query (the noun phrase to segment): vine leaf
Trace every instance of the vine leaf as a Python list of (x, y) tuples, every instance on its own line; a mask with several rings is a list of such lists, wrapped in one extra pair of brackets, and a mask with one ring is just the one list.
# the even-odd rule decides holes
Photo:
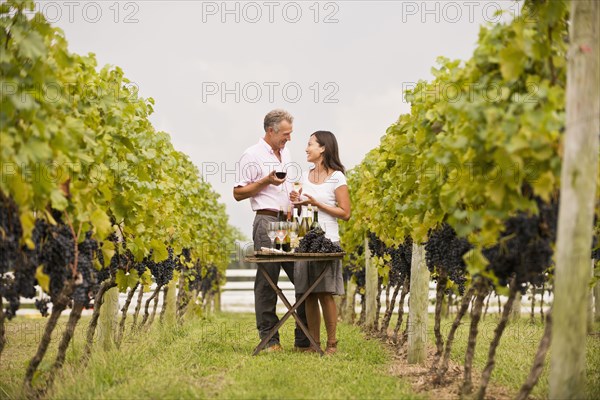
[(43, 265), (39, 265), (36, 269), (36, 273), (35, 276), (38, 282), (38, 283), (45, 293), (49, 293), (50, 276), (44, 273), (43, 270)]
[(504, 48), (499, 52), (500, 62), (500, 70), (503, 78), (508, 81), (512, 81), (518, 78), (523, 71), (525, 54), (522, 50), (514, 45), (511, 45)]
[(112, 231), (112, 225), (108, 216), (103, 210), (98, 208), (91, 214), (90, 218), (91, 224), (95, 227), (99, 237), (104, 238), (108, 236)]

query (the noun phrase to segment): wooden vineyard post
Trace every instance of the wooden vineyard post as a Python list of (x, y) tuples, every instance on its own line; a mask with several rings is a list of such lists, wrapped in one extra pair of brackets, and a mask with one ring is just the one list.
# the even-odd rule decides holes
[(108, 351), (108, 350), (112, 349), (115, 342), (115, 334), (117, 329), (117, 325), (119, 308), (119, 291), (118, 287), (113, 287), (105, 292), (103, 298), (103, 304), (100, 313), (100, 320), (98, 334), (98, 340), (104, 350)]
[(588, 287), (590, 279), (590, 246), (592, 242), (595, 200), (597, 192), (598, 156), (600, 124), (600, 64), (598, 32), (600, 24), (600, 4), (595, 0), (582, 0), (571, 2), (566, 101), (566, 130), (563, 147), (564, 151), (561, 175), (560, 202), (557, 231), (555, 280), (553, 310), (553, 325), (549, 381), (549, 399), (585, 398), (585, 370)]
[(177, 303), (176, 305), (177, 300), (176, 291), (177, 291), (175, 278), (168, 283), (168, 290), (166, 298), (166, 304), (162, 304), (165, 309), (164, 320), (163, 322), (168, 325), (174, 324), (176, 320), (176, 311)]
[(408, 361), (410, 364), (423, 363), (426, 359), (427, 326), (428, 316), (429, 288), (429, 274), (425, 261), (425, 251), (424, 246), (413, 243), (411, 266), (410, 289), (409, 314), (408, 347)]
[(364, 246), (365, 250), (365, 272), (366, 280), (365, 284), (366, 310), (365, 326), (367, 330), (373, 329), (375, 324), (377, 301), (376, 299), (378, 290), (378, 274), (377, 267), (373, 264), (368, 244), (368, 240), (365, 236), (365, 242)]
[[(590, 287), (588, 290), (588, 300), (587, 323), (587, 333), (594, 333), (594, 287)], [(592, 258), (591, 265), (590, 274), (592, 280), (594, 276), (594, 261)]]
[(517, 292), (511, 311), (511, 320), (515, 321), (519, 320), (521, 316), (522, 302), (522, 297), (521, 292)]
[(599, 281), (595, 283), (594, 292), (594, 299), (595, 297), (594, 303), (595, 311), (594, 318), (596, 322), (600, 321), (600, 281)]
[(354, 311), (355, 306), (356, 284), (351, 278), (347, 283), (346, 299), (345, 308), (343, 314), (343, 319), (345, 323), (351, 324), (354, 322), (355, 310)]

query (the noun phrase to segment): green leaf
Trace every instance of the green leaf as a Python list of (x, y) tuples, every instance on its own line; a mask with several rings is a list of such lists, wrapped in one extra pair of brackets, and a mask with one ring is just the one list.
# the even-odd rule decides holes
[(115, 281), (119, 290), (119, 292), (123, 293), (127, 291), (128, 285), (128, 279), (124, 271), (120, 269), (116, 271), (116, 277)]
[(485, 268), (489, 263), (489, 262), (482, 253), (480, 248), (473, 248), (466, 253), (463, 257), (466, 264), (469, 272), (472, 276), (480, 273), (485, 270)]
[(502, 75), (504, 79), (508, 81), (512, 81), (518, 78), (523, 71), (524, 65), (525, 53), (521, 49), (514, 45), (509, 45), (503, 49), (499, 52), (500, 62), (500, 70)]
[(12, 33), (16, 41), (19, 45), (19, 51), (23, 57), (32, 59), (36, 59), (44, 56), (48, 53), (42, 36), (36, 31), (23, 32), (20, 28), (14, 27), (11, 33)]
[(138, 282), (139, 281), (139, 277), (138, 273), (136, 269), (132, 269), (129, 274), (127, 278), (127, 286), (132, 289), (133, 289)]
[(33, 163), (51, 158), (52, 154), (52, 151), (48, 143), (40, 141), (41, 140), (32, 139), (23, 145), (21, 150), (24, 156), (28, 159)]
[(51, 204), (53, 208), (61, 211), (65, 210), (68, 206), (68, 202), (63, 193), (60, 189), (54, 189), (51, 194), (50, 196)]
[(504, 185), (500, 182), (497, 183), (493, 182), (487, 185), (487, 195), (497, 206), (501, 206), (504, 198), (505, 193), (505, 189)]
[(27, 93), (21, 93), (19, 94), (10, 96), (10, 99), (16, 109), (24, 111), (30, 110), (36, 108), (36, 103), (35, 99), (31, 94)]
[(43, 266), (41, 265), (36, 268), (36, 272), (35, 277), (37, 279), (38, 283), (45, 293), (49, 293), (50, 276), (44, 273), (43, 270)]
[(151, 244), (151, 248), (154, 250), (153, 253), (153, 258), (154, 262), (160, 262), (165, 260), (168, 256), (168, 252), (167, 248), (164, 243), (159, 241), (155, 239), (153, 239), (150, 244)]
[(11, 183), (14, 199), (19, 206), (25, 206), (30, 200), (32, 194), (31, 191), (31, 186), (20, 177), (22, 176), (18, 176), (13, 179), (11, 179)]
[(110, 219), (106, 213), (102, 209), (98, 208), (90, 215), (90, 220), (93, 226), (95, 227), (100, 239), (107, 237), (113, 230), (112, 225)]
[(540, 196), (544, 201), (549, 202), (551, 194), (554, 190), (554, 186), (555, 180), (554, 174), (550, 171), (546, 171), (538, 177), (532, 183), (533, 188), (536, 194)]
[(142, 275), (141, 278), (141, 283), (146, 286), (150, 286), (152, 283), (152, 277), (151, 272), (147, 267), (146, 269)]
[(35, 218), (32, 212), (25, 212), (20, 215), (20, 219), (22, 227), (23, 233), (23, 238), (28, 239), (26, 238), (31, 238), (31, 235), (35, 226)]
[(111, 260), (115, 253), (115, 251), (114, 242), (104, 240), (102, 247), (103, 258), (104, 260), (104, 266), (107, 267), (109, 266)]

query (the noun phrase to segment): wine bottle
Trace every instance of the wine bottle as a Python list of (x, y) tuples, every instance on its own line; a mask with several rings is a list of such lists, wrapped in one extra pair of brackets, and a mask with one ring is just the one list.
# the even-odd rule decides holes
[[(278, 214), (278, 222), (285, 222), (285, 214), (283, 210), (283, 206), (280, 206), (280, 208)], [(280, 250), (282, 249), (282, 242), (277, 236), (275, 239), (275, 249)]]
[(313, 221), (313, 215), (312, 206), (310, 205), (308, 206), (307, 219), (308, 224), (308, 228), (309, 230), (311, 226)]
[(320, 225), (318, 221), (318, 209), (316, 206), (313, 210), (313, 219), (312, 223), (310, 227), (311, 230), (314, 229), (320, 228)]
[(309, 227), (307, 215), (306, 207), (303, 206), (301, 209), (300, 225), (299, 226), (298, 235), (299, 239), (303, 238), (307, 233), (310, 227)]
[[(288, 229), (285, 237), (282, 244), (282, 250), (288, 253), (291, 249), (291, 239), (289, 233), (289, 229)], [(291, 208), (292, 210), (291, 204), (289, 204), (287, 212), (286, 221), (288, 223), (288, 227), (291, 222), (292, 222), (291, 219), (292, 215)]]

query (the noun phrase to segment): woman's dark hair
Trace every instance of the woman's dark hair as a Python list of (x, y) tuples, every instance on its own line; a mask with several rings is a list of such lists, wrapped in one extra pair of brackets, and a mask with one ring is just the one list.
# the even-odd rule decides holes
[(315, 136), (316, 141), (320, 146), (325, 147), (323, 154), (323, 163), (326, 168), (336, 171), (340, 171), (345, 174), (345, 168), (341, 162), (339, 158), (339, 154), (337, 141), (333, 133), (329, 131), (316, 131), (310, 136)]

